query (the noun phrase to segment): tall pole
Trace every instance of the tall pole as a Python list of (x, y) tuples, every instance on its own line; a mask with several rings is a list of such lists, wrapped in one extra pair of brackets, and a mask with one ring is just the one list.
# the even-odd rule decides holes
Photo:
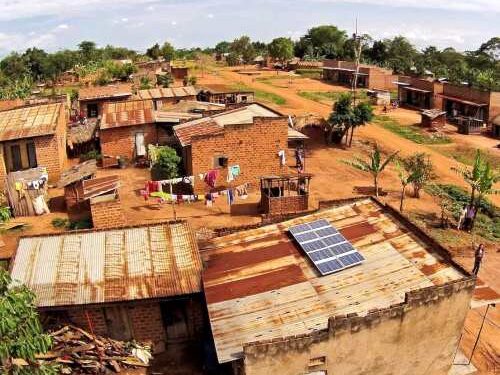
[(358, 35), (358, 20), (356, 16), (355, 25), (355, 32), (353, 36), (354, 45), (355, 61), (355, 73), (353, 79), (352, 86), (353, 104), (356, 105), (356, 97), (357, 83), (359, 72), (359, 67), (361, 52), (361, 39)]

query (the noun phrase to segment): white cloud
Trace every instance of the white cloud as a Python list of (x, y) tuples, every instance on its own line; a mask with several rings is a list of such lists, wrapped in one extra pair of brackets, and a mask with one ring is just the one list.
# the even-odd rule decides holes
[(178, 25), (176, 24), (178, 23), (174, 20), (175, 21), (171, 21), (171, 25), (174, 26)]
[(460, 11), (491, 12), (500, 13), (500, 1), (496, 0), (315, 0), (320, 2), (343, 3), (351, 3), (377, 5), (388, 7), (400, 7), (421, 8), (442, 9)]
[(214, 18), (214, 14), (210, 13), (207, 15), (207, 18), (212, 19)]
[(69, 28), (69, 25), (67, 24), (61, 24), (57, 26), (56, 29), (63, 30), (65, 30)]
[(32, 47), (43, 48), (43, 49), (55, 47), (56, 38), (54, 34), (50, 32), (41, 34), (33, 33), (26, 34), (10, 33), (0, 33), (0, 51), (10, 52), (13, 51), (22, 51), (28, 48)]
[(125, 23), (129, 21), (129, 19), (125, 17), (123, 18), (121, 18), (121, 22)]

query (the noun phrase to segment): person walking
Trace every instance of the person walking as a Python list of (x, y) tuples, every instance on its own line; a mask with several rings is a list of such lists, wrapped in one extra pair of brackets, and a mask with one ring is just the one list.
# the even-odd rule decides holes
[(472, 273), (477, 276), (484, 256), (484, 245), (482, 244), (478, 244), (480, 245), (476, 248), (474, 256), (474, 266), (472, 272)]

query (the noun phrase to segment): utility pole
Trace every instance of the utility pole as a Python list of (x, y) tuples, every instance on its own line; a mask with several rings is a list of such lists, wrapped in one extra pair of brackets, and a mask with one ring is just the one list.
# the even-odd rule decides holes
[(354, 48), (355, 58), (355, 71), (353, 79), (352, 86), (353, 104), (356, 105), (356, 97), (357, 83), (359, 72), (359, 68), (361, 53), (362, 45), (361, 41), (362, 37), (358, 35), (358, 20), (356, 16), (355, 25), (355, 32), (353, 35)]

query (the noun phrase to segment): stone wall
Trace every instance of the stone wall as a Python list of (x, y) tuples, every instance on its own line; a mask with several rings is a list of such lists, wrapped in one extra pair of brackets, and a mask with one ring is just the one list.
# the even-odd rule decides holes
[[(286, 170), (281, 167), (278, 155), (279, 150), (287, 151), (288, 125), (286, 117), (270, 118), (260, 118), (256, 117), (253, 124), (225, 126), (223, 134), (199, 137), (192, 140), (191, 151), (191, 168), (186, 168), (195, 176), (214, 168), (214, 157), (219, 156), (227, 157), (229, 166), (240, 165), (241, 173), (231, 184), (235, 186), (245, 183), (250, 183), (253, 189), (259, 189), (260, 177), (266, 175), (274, 175)], [(216, 183), (216, 187), (224, 187), (228, 185), (227, 180), (228, 167), (218, 168), (220, 173)], [(205, 183), (199, 179), (195, 179), (195, 192), (204, 192), (207, 188)]]
[(475, 279), (470, 278), (440, 286), (430, 287), (407, 293), (405, 302), (385, 309), (371, 311), (365, 316), (349, 315), (332, 317), (329, 321), (328, 329), (314, 332), (304, 335), (252, 343), (244, 346), (244, 366), (246, 375), (254, 375), (278, 373), (282, 375), (305, 374), (316, 371), (325, 371), (329, 374), (352, 374), (363, 375), (379, 374), (446, 375), (452, 363), (475, 284)]

